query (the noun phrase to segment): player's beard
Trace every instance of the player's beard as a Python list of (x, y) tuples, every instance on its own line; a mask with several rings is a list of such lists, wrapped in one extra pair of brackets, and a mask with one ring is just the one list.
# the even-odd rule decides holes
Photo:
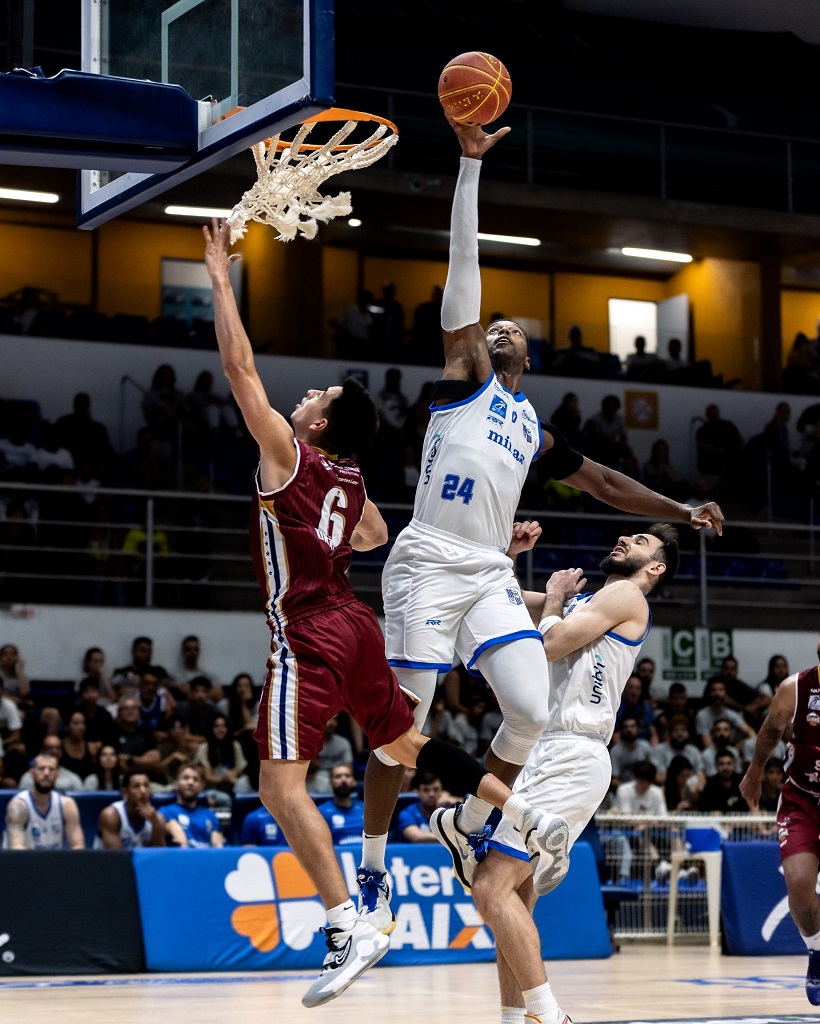
[(520, 354), (512, 344), (490, 352), (490, 357), (492, 368), (496, 374), (500, 373), (508, 375), (519, 375), (523, 373), (523, 367)]
[(49, 795), (52, 791), (54, 787), (53, 784), (49, 785), (45, 785), (41, 783), (34, 782), (34, 789), (38, 794), (43, 795)]
[(606, 575), (617, 575), (623, 577), (629, 578), (642, 568), (646, 561), (639, 555), (633, 554), (620, 561), (616, 560), (611, 554), (604, 557), (599, 564), (599, 569)]

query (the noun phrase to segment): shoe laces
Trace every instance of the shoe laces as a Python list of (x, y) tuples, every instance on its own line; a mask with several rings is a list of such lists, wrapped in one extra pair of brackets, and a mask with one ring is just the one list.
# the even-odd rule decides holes
[(489, 850), (489, 843), (492, 833), (492, 829), (489, 825), (485, 825), (480, 831), (469, 834), (466, 838), (468, 844), (475, 854), (476, 862), (481, 863), (486, 857)]
[(382, 895), (389, 900), (389, 890), (384, 873), (373, 871), (360, 871), (357, 875), (357, 883), (359, 887), (362, 899), (362, 903), (368, 912), (375, 912), (379, 896)]

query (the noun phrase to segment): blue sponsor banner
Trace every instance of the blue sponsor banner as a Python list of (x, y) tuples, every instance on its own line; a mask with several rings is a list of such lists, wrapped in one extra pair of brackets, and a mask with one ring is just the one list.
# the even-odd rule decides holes
[[(138, 849), (133, 854), (148, 970), (167, 971), (315, 969), (322, 963), (326, 948), (320, 930), (325, 923), (325, 912), (312, 884), (289, 849), (241, 847), (217, 849)], [(398, 844), (387, 847), (387, 865), (392, 877), (397, 924), (384, 965), (493, 961), (495, 954), (493, 937), (479, 917), (474, 904), (453, 877), (450, 857), (437, 845)], [(569, 875), (555, 891), (539, 901), (535, 911), (545, 959), (609, 957), (611, 949), (594, 857), (586, 843), (574, 847)], [(360, 848), (347, 846), (336, 849), (351, 893), (355, 895)]]
[(728, 952), (733, 955), (786, 955), (806, 953), (806, 947), (789, 913), (787, 891), (781, 868), (778, 842), (728, 842), (723, 844), (722, 884), (721, 905), (724, 936)]

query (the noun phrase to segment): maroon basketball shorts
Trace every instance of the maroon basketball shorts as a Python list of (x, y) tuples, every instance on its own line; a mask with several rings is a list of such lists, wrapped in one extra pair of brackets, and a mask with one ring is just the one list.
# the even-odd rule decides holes
[(798, 853), (811, 853), (820, 858), (820, 798), (806, 792), (787, 781), (783, 788), (777, 813), (777, 820), (781, 861)]
[(405, 733), (414, 723), (411, 707), (386, 660), (383, 634), (373, 611), (361, 602), (355, 601), (341, 607), (300, 618), (277, 634), (279, 645), (268, 661), (268, 672), (260, 704), (258, 724), (254, 734), (262, 759), (309, 760), (318, 755), (324, 745), (324, 728), (329, 719), (341, 710), (346, 710), (365, 732), (372, 749), (390, 743)]

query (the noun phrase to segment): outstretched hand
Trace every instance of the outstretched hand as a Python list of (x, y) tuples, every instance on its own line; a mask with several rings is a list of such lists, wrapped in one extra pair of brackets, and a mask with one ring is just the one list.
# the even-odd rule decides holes
[(514, 523), (509, 547), (507, 551), (508, 558), (514, 559), (518, 554), (532, 549), (542, 534), (542, 529), (537, 521), (525, 521)]
[(724, 516), (719, 506), (713, 502), (708, 502), (703, 505), (691, 509), (689, 513), (689, 525), (696, 530), (703, 528), (712, 528), (722, 537), (723, 529)]
[(206, 241), (205, 256), (205, 264), (212, 281), (222, 276), (227, 276), (231, 265), (243, 257), (238, 253), (229, 254), (231, 228), (226, 221), (214, 218), (210, 229), (206, 224), (202, 229)]
[(503, 137), (511, 131), (511, 127), (503, 127), (491, 134), (486, 133), (481, 125), (469, 125), (455, 120), (449, 116), (445, 115), (448, 122), (454, 130), (459, 141), (464, 156), (473, 159), (479, 159)]

